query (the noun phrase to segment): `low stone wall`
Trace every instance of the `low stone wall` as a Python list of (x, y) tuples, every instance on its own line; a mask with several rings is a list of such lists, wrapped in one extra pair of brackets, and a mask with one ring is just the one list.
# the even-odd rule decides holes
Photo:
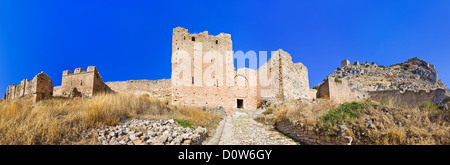
[(377, 101), (381, 101), (385, 99), (392, 101), (397, 104), (399, 105), (408, 106), (417, 106), (425, 102), (431, 102), (436, 103), (441, 101), (445, 99), (446, 95), (444, 94), (446, 93), (444, 89), (438, 89), (434, 90), (428, 91), (423, 90), (417, 91), (419, 92), (411, 91), (407, 91), (403, 92), (403, 93), (398, 90), (377, 91), (373, 91), (369, 92), (370, 98), (371, 99)]
[(331, 135), (325, 135), (325, 133), (319, 131), (315, 128), (312, 126), (307, 126), (303, 124), (299, 123), (294, 123), (287, 119), (283, 119), (283, 120), (275, 123), (275, 128), (282, 133), (298, 141), (303, 144), (310, 145), (351, 145), (352, 141), (352, 138), (350, 137), (338, 135), (333, 136)]

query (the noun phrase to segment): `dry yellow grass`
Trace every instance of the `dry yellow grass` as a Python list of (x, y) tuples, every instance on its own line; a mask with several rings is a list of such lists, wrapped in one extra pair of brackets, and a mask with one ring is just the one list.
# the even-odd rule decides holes
[(166, 106), (162, 100), (155, 98), (141, 96), (112, 94), (97, 95), (90, 99), (52, 99), (42, 101), (36, 104), (32, 104), (18, 101), (0, 102), (0, 144), (23, 144), (27, 145), (44, 144), (81, 144), (91, 143), (87, 139), (83, 139), (81, 132), (86, 129), (118, 124), (121, 120), (129, 118), (162, 119), (174, 118), (186, 120), (197, 126), (211, 127), (219, 122), (218, 117), (206, 111), (191, 109), (184, 109), (172, 106)]
[[(364, 113), (352, 121), (345, 121), (346, 126), (353, 128), (346, 131), (347, 136), (351, 136), (356, 140), (355, 144), (368, 144), (391, 145), (435, 145), (450, 144), (450, 127), (449, 122), (450, 112), (439, 109), (430, 103), (417, 107), (404, 107), (395, 105), (392, 101), (387, 100), (380, 103), (370, 103), (363, 109)], [(287, 107), (280, 107), (273, 111), (277, 114), (279, 119), (287, 119), (293, 122), (298, 122), (319, 128), (323, 130), (323, 123), (320, 123), (319, 117), (323, 116), (329, 112), (329, 110), (337, 108), (338, 106), (329, 102), (320, 100), (317, 105), (308, 105), (304, 104)], [(369, 127), (366, 122), (371, 120), (375, 127)], [(332, 132), (337, 132), (337, 125), (334, 125)]]

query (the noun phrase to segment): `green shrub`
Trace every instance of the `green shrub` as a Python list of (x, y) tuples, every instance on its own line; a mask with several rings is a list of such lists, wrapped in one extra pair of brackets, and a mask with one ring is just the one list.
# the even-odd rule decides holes
[(328, 132), (336, 125), (340, 125), (347, 121), (352, 121), (364, 113), (364, 107), (368, 106), (370, 104), (366, 103), (352, 102), (350, 103), (345, 103), (339, 106), (338, 108), (330, 110), (327, 114), (324, 115), (319, 117), (319, 123), (323, 125), (324, 130)]
[(178, 124), (184, 128), (188, 128), (195, 129), (194, 125), (189, 122), (190, 121), (179, 119), (174, 119)]
[(318, 90), (319, 86), (317, 85), (315, 86), (311, 89), (315, 89)]
[(338, 83), (342, 83), (342, 79), (341, 81), (338, 77), (335, 77), (334, 81)]

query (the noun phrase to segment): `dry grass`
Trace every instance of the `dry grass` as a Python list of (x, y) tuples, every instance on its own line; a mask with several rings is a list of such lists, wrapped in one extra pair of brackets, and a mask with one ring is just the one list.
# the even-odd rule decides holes
[(275, 110), (274, 114), (280, 119), (284, 117), (288, 118), (291, 121), (304, 123), (309, 125), (313, 125), (317, 124), (317, 118), (325, 114), (331, 109), (337, 108), (338, 105), (332, 102), (325, 100), (319, 100), (318, 99), (317, 104), (294, 104), (290, 106), (286, 107), (281, 107), (276, 110)]
[[(395, 105), (392, 101), (387, 100), (379, 103), (369, 102), (361, 102), (358, 104), (364, 104), (369, 106), (363, 106), (363, 113), (358, 115), (353, 119), (347, 119), (340, 123), (343, 120), (337, 120), (331, 128), (332, 135), (337, 132), (339, 124), (345, 124), (349, 129), (345, 132), (347, 136), (351, 136), (356, 140), (355, 144), (368, 144), (391, 145), (442, 145), (446, 145), (450, 144), (450, 128), (449, 123), (450, 111), (441, 110), (431, 103), (426, 103), (419, 107), (403, 107)], [(298, 122), (318, 128), (325, 131), (329, 125), (321, 120), (332, 112), (338, 109), (342, 109), (331, 103), (325, 101), (315, 105), (299, 105), (288, 107), (280, 107), (274, 112), (280, 112), (278, 118), (284, 119), (288, 119), (293, 122)], [(369, 119), (373, 122), (372, 128), (368, 123)]]
[(87, 139), (83, 139), (81, 132), (86, 129), (118, 124), (122, 120), (129, 118), (162, 119), (175, 118), (185, 120), (196, 126), (201, 126), (210, 127), (218, 123), (218, 117), (205, 111), (193, 109), (184, 109), (172, 106), (166, 106), (162, 100), (143, 96), (106, 94), (96, 96), (91, 99), (53, 99), (42, 101), (36, 104), (32, 104), (18, 101), (0, 102), (0, 144), (23, 144), (27, 145), (44, 144), (81, 144), (91, 143)]

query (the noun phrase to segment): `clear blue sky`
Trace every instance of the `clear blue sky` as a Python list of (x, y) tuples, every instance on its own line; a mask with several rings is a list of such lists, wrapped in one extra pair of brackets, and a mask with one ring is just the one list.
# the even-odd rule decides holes
[(321, 82), (323, 78), (340, 66), (340, 61), (344, 59), (374, 62), (383, 65), (389, 65), (401, 62), (416, 56), (436, 65), (440, 78), (446, 83), (450, 83), (450, 0), (342, 0), (300, 1), (266, 1), (262, 0), (248, 1), (168, 1), (158, 2), (127, 0), (81, 0), (73, 1), (51, 0), (0, 0), (0, 93), (4, 94), (9, 84), (17, 84), (24, 78), (30, 79), (42, 70), (52, 78), (55, 86), (60, 85), (63, 70), (73, 70), (78, 67), (97, 66), (105, 82), (138, 79), (153, 79), (170, 78), (171, 68), (171, 45), (172, 29), (179, 26), (184, 27), (195, 33), (206, 30), (215, 35), (223, 32), (232, 34), (234, 50), (272, 51), (281, 48), (292, 54), (294, 62), (302, 62), (308, 67), (311, 87)]

